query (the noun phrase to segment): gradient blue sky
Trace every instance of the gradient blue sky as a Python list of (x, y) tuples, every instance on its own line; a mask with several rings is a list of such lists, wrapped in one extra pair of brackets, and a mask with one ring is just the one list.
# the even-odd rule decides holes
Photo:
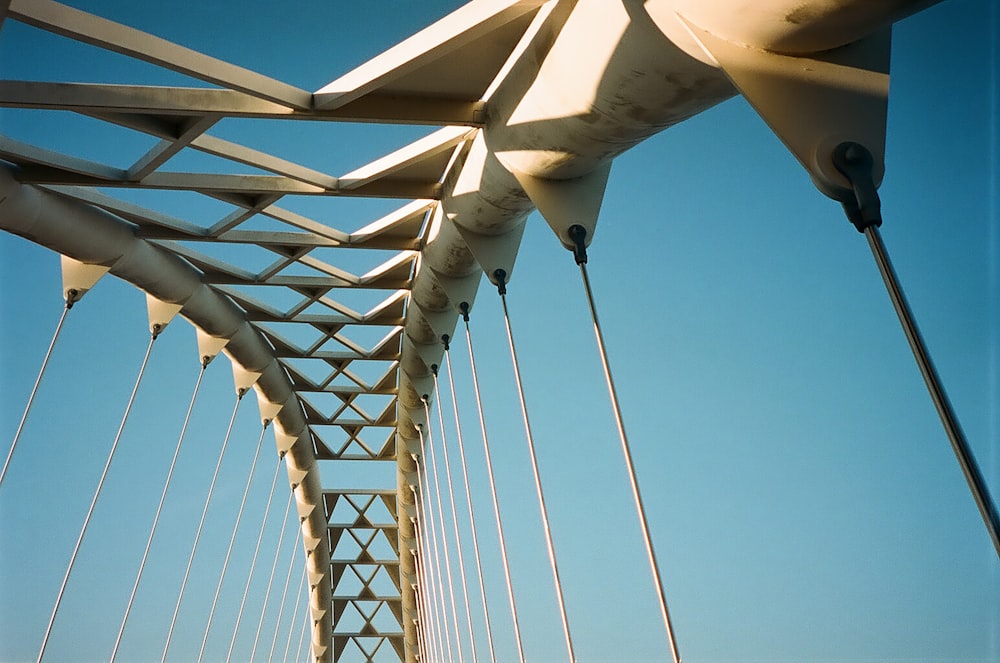
[[(935, 414), (864, 241), (743, 101), (736, 98), (654, 138), (616, 160), (591, 254), (590, 269), (682, 653), (686, 663), (743, 661), (1000, 662), (1000, 565)], [(995, 495), (1000, 492), (1000, 289), (998, 8), (987, 0), (951, 0), (900, 23), (894, 33), (886, 176), (882, 189), (885, 240), (948, 391)], [(662, 661), (667, 655), (576, 268), (539, 216), (530, 219), (508, 296), (579, 661)], [(144, 351), (147, 335), (142, 293), (109, 277), (73, 310), (0, 497), (0, 662), (34, 659), (63, 571)], [(197, 370), (194, 332), (178, 319), (160, 339), (61, 611), (47, 661), (96, 661), (108, 658)], [(462, 3), (452, 1), (339, 3), (195, 2), (148, 3), (98, 0), (73, 4), (305, 88), (314, 90)], [(537, 663), (565, 660), (497, 298), (484, 286), (472, 318), (527, 657)], [(157, 660), (197, 517), (233, 402), (230, 369), (221, 360), (210, 367), (173, 492), (122, 649), (122, 661)], [(4, 233), (0, 238), (0, 438), (10, 440), (62, 306), (57, 255)], [(423, 128), (324, 124), (266, 126), (235, 122), (212, 131), (337, 176), (426, 132)], [(8, 21), (0, 33), (0, 76), (7, 78), (186, 84), (183, 78)], [(190, 660), (196, 654), (218, 570), (211, 551), (224, 550), (259, 428), (255, 406), (243, 406), (221, 487), (171, 660)], [(0, 132), (25, 141), (126, 168), (149, 145), (110, 142), (97, 124), (82, 117), (0, 110)], [(473, 410), (463, 410), (500, 659), (513, 658)], [(166, 195), (134, 200), (201, 223), (218, 217), (212, 200)], [(243, 585), (227, 581), (208, 656), (224, 657)], [(392, 468), (324, 468), (325, 485), (395, 484)], [(335, 200), (333, 210), (350, 230), (397, 205)], [(275, 460), (269, 454), (257, 474), (251, 512), (261, 516)], [(465, 406), (471, 405), (463, 344), (454, 355)], [(275, 541), (286, 493), (279, 493), (265, 534)], [(256, 534), (241, 533), (238, 564), (247, 564)]]

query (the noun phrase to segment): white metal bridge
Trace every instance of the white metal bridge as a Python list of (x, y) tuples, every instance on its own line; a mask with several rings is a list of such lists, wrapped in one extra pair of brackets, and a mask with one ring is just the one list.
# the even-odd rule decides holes
[[(283, 7), (268, 3), (137, 3), (0, 0), (0, 227), (4, 464), (0, 482), (0, 660), (534, 661), (819, 659), (1000, 660), (997, 541), (998, 377), (997, 70), (997, 9), (985, 1), (850, 3), (557, 0), (488, 0)], [(904, 300), (887, 301), (899, 288), (878, 229), (882, 171), (885, 233), (929, 340), (922, 342)]]

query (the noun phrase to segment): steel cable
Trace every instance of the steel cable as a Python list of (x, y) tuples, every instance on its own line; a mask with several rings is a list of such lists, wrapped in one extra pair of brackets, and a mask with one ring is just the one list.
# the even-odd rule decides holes
[(42, 364), (31, 391), (26, 405), (16, 430), (14, 437), (0, 473), (0, 487), (2, 484), (29, 413), (39, 388), (41, 382), (68, 313), (73, 305), (73, 299), (71, 294), (67, 299), (54, 333), (43, 359)]
[[(433, 501), (428, 502), (423, 496), (430, 493), (430, 482), (427, 465), (420, 460), (416, 460), (418, 477), (422, 470), (421, 489), (418, 497), (427, 527), (422, 529), (428, 548), (428, 554), (424, 557), (429, 557), (430, 565), (429, 569), (434, 601), (434, 621), (437, 628), (442, 650), (442, 657), (446, 660), (451, 660), (452, 649), (450, 635), (445, 622), (447, 610), (444, 592), (444, 582), (441, 570), (440, 559), (433, 513)], [(422, 426), (417, 426), (420, 437), (421, 450), (425, 449), (427, 445)]]
[(186, 566), (161, 657), (161, 663), (165, 661), (172, 639), (183, 598), (193, 563), (198, 547), (206, 518), (224, 457), (230, 440), (239, 407), (246, 392), (244, 389), (237, 389), (237, 400), (232, 413), (213, 474), (203, 509)]
[(592, 318), (594, 331), (605, 379), (611, 402), (616, 426), (624, 458), (630, 486), (638, 516), (647, 557), (656, 590), (660, 611), (664, 624), (673, 663), (681, 663), (666, 599), (666, 595), (650, 533), (644, 505), (641, 495), (629, 445), (624, 427), (621, 411), (609, 363), (586, 266), (586, 261), (578, 261)]
[[(309, 614), (307, 613), (304, 617), (300, 631), (298, 647), (297, 647), (295, 660), (299, 661), (303, 661), (302, 651), (305, 640), (305, 636), (309, 622)], [(311, 642), (309, 648), (310, 653), (312, 653)], [(314, 658), (312, 655), (310, 659)]]
[(216, 589), (199, 653), (198, 660), (202, 660), (212, 625), (218, 601), (231, 559), (232, 552), (242, 519), (258, 461), (263, 445), (264, 436), (270, 421), (265, 421), (263, 425), (242, 497), (236, 520), (224, 560), (222, 569)]
[(527, 410), (519, 364), (510, 322), (506, 297), (502, 290), (500, 296), (502, 304), (505, 324), (516, 384), (529, 452), (531, 467), (539, 505), (548, 556), (555, 586), (561, 623), (570, 662), (575, 663), (575, 655), (571, 637), (562, 586), (555, 554), (553, 540), (538, 465), (537, 456)]
[(283, 454), (277, 462), (271, 484), (263, 517), (254, 550), (246, 584), (238, 611), (237, 618), (226, 659), (227, 663), (231, 660), (243, 614), (257, 562), (273, 499), (275, 490), (282, 468)]
[[(441, 484), (436, 457), (434, 438), (430, 424), (430, 416), (429, 399), (425, 396), (423, 399), (425, 418), (428, 422), (428, 429), (427, 446), (429, 450), (430, 464), (430, 470), (433, 474), (434, 479), (435, 497), (437, 503), (440, 533), (448, 587), (448, 592), (452, 617), (452, 626), (454, 630), (455, 642), (459, 660), (462, 660), (462, 648), (457, 608), (456, 604), (452, 569), (445, 522), (445, 515), (441, 497)], [(438, 411), (440, 416), (440, 407)], [(456, 537), (456, 546), (458, 542)]]
[(424, 632), (426, 642), (425, 647), (427, 651), (427, 660), (441, 660), (440, 649), (434, 633), (434, 619), (432, 615), (430, 582), (427, 578), (427, 566), (419, 553), (415, 553), (414, 556), (420, 566), (420, 594), (423, 605), (423, 611), (421, 615), (421, 627)]
[(274, 661), (274, 652), (286, 603), (287, 594), (293, 575), (294, 566), (296, 555), (296, 548), (293, 546), (292, 552), (290, 558), (283, 591), (279, 605), (279, 611), (267, 661)]
[(972, 493), (996, 552), (1000, 557), (1000, 515), (991, 497), (988, 486), (977, 463), (937, 372), (901, 287), (877, 226), (869, 225), (863, 230), (897, 315), (927, 388), (963, 473)]
[(420, 602), (420, 611), (419, 621), (420, 629), (424, 636), (422, 640), (427, 661), (441, 660), (440, 649), (434, 631), (434, 621), (427, 570), (422, 555), (419, 550), (421, 544), (419, 537), (423, 535), (419, 527), (415, 524), (416, 533), (418, 537), (418, 550), (413, 551), (414, 561), (417, 566), (418, 586)]
[(497, 494), (488, 439), (476, 366), (468, 315), (468, 307), (464, 304), (463, 312), (470, 363), (478, 415), (481, 429), (488, 480), (497, 529), (502, 563), (505, 579), (507, 593), (512, 616), (514, 634), (520, 663), (524, 663), (524, 654), (508, 558)]
[(461, 425), (458, 408), (457, 397), (450, 358), (450, 346), (447, 335), (443, 339), (445, 347), (445, 361), (449, 377), (450, 394), (453, 406), (457, 433), (457, 443), (459, 450), (463, 482), (465, 491), (477, 573), (481, 595), (489, 651), (491, 663), (496, 663), (496, 658), (488, 607), (477, 530), (472, 503), (471, 490), (467, 467), (467, 462)]
[(413, 587), (415, 601), (417, 608), (417, 618), (414, 620), (416, 624), (418, 635), (418, 649), (420, 656), (420, 660), (427, 661), (431, 658), (427, 652), (429, 637), (426, 631), (426, 626), (427, 620), (423, 618), (426, 614), (426, 605), (424, 599), (424, 591), (421, 567), (416, 549), (410, 549), (410, 554), (413, 559), (416, 581)]
[(206, 356), (202, 361), (196, 382), (168, 471), (154, 517), (150, 531), (122, 621), (117, 634), (110, 660), (113, 663), (117, 656), (126, 626), (145, 567), (162, 511), (185, 437), (204, 375), (211, 358)]
[(866, 145), (846, 140), (835, 147), (831, 155), (834, 166), (850, 182), (853, 194), (841, 200), (847, 219), (865, 236), (921, 374), (981, 515), (996, 552), (1000, 557), (1000, 515), (940, 379), (901, 287), (878, 228), (882, 223), (881, 202), (878, 196), (874, 157)]
[[(453, 532), (455, 538), (462, 592), (464, 603), (473, 663), (478, 663), (475, 639), (471, 613), (471, 607), (467, 582), (465, 565), (458, 520), (458, 512), (455, 499), (454, 485), (446, 434), (443, 411), (439, 401), (437, 410), (441, 434), (442, 454), (444, 458), (449, 498), (452, 516)], [(434, 375), (435, 393), (441, 395), (438, 377), (438, 372), (435, 366)]]
[(82, 527), (75, 544), (52, 611), (45, 631), (37, 658), (38, 663), (42, 661), (52, 630), (58, 610), (60, 606), (73, 568), (108, 473), (117, 448), (130, 413), (149, 360), (153, 346), (162, 329), (162, 325), (154, 325), (149, 343), (125, 410), (104, 466), (96, 489), (87, 511)]
[[(261, 610), (254, 641), (249, 660), (253, 662), (258, 645), (262, 629), (267, 607), (269, 603), (272, 588), (286, 532), (288, 525), (289, 518), (292, 512), (293, 497), (294, 492), (290, 490), (286, 506), (286, 510), (283, 522), (279, 532), (274, 558), (271, 569), (264, 598), (261, 604)], [(293, 542), (294, 546), (294, 538), (289, 537)]]
[[(283, 663), (287, 663), (288, 654), (296, 625), (300, 606), (302, 602), (302, 593), (306, 585), (307, 577), (307, 567), (303, 563), (303, 570), (299, 587), (294, 602), (295, 607), (290, 622), (289, 629), (284, 654), (282, 658)], [(308, 622), (309, 616), (307, 603), (307, 612), (305, 617)]]

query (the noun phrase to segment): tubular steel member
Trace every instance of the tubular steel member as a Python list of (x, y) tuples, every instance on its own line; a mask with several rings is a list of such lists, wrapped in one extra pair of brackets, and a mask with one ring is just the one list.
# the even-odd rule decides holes
[(988, 486), (962, 429), (912, 313), (879, 231), (882, 222), (880, 203), (872, 173), (873, 159), (866, 147), (858, 143), (846, 142), (837, 146), (832, 155), (833, 162), (841, 173), (850, 181), (854, 195), (841, 200), (848, 218), (858, 231), (865, 235), (894, 308), (924, 381), (997, 553), (1000, 558), (1000, 515), (990, 493)]

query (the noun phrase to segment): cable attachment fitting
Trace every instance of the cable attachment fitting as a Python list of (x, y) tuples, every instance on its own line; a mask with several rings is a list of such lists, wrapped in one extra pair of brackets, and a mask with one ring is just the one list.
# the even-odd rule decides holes
[(567, 229), (569, 237), (574, 244), (573, 253), (577, 265), (586, 264), (588, 260), (585, 242), (587, 231), (582, 225), (574, 224)]
[(470, 318), (469, 317), (470, 307), (468, 302), (461, 302), (459, 305), (459, 310), (463, 318), (464, 322), (468, 323)]
[(507, 273), (503, 268), (499, 268), (493, 271), (493, 276), (496, 282), (499, 294), (502, 296), (506, 295), (506, 285)]
[(158, 323), (154, 323), (151, 328), (152, 337), (154, 340), (157, 339), (164, 329), (165, 325)]
[(450, 351), (450, 337), (448, 334), (444, 334), (440, 337), (443, 344), (445, 352)]
[(430, 368), (432, 373), (435, 377), (437, 377), (439, 373), (439, 368), (438, 364), (434, 363), (435, 364), (431, 364)]
[(78, 289), (68, 289), (65, 294), (65, 307), (67, 310), (71, 309), (76, 302), (79, 301), (82, 296)]
[(879, 199), (873, 173), (874, 161), (871, 152), (861, 144), (849, 141), (839, 144), (833, 151), (832, 160), (837, 170), (847, 178), (853, 188), (854, 200), (841, 201), (850, 222), (862, 233), (870, 226), (879, 227), (882, 222)]
[(425, 404), (429, 404), (429, 395), (425, 393), (420, 396), (420, 400)]

